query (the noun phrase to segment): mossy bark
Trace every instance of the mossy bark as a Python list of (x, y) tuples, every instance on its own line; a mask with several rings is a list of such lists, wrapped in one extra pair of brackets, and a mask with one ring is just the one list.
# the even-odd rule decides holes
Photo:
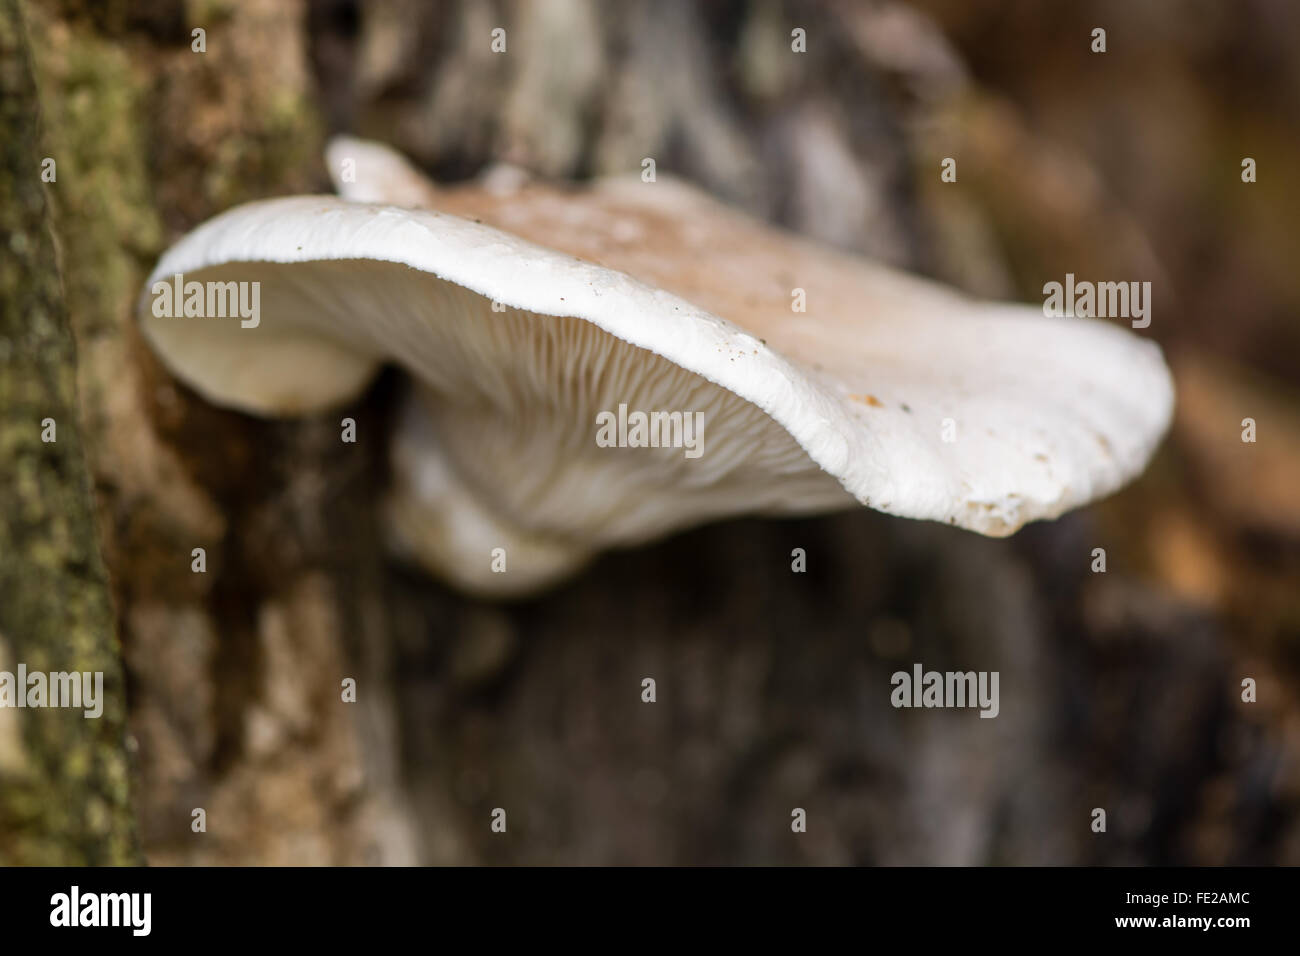
[(77, 708), (0, 708), (0, 864), (121, 864), (139, 861), (128, 793), (128, 760), (124, 744), (125, 698), (113, 610), (93, 516), (90, 480), (77, 422), (75, 347), (65, 308), (42, 176), (37, 97), (23, 20), (16, 0), (0, 0), (0, 179), (0, 415), (0, 670), (102, 673), (103, 715), (93, 719)]

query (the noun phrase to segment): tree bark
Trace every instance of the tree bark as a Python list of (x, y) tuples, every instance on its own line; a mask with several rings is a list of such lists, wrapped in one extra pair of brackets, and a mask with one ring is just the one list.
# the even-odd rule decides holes
[[(1193, 605), (1166, 601), (1141, 578), (1143, 511), (1158, 512), (1159, 483), (1001, 542), (864, 511), (802, 521), (729, 521), (601, 560), (554, 592), (514, 605), (472, 601), (392, 559), (377, 514), (388, 480), (385, 450), (400, 378), (389, 372), (354, 407), (301, 421), (266, 422), (214, 407), (171, 376), (139, 337), (133, 310), (148, 271), (168, 244), (205, 219), (252, 198), (329, 191), (320, 149), (327, 130), (373, 137), (396, 146), (442, 181), (470, 177), (503, 160), (563, 181), (638, 170), (644, 157), (767, 219), (826, 242), (935, 274), (989, 298), (1016, 295), (999, 236), (1061, 250), (1051, 262), (1096, 263), (1125, 231), (1090, 191), (1060, 190), (1061, 165), (1000, 102), (983, 97), (939, 32), (894, 3), (485, 0), (239, 0), (50, 0), (25, 6), (44, 127), (38, 142), (33, 90), (11, 0), (0, 0), (0, 94), (0, 668), (104, 669), (110, 708), (99, 722), (54, 712), (0, 710), (0, 863), (132, 860), (120, 732), (127, 707), (135, 818), (147, 860), (167, 864), (464, 863), (1158, 863), (1297, 860), (1295, 813), (1280, 833), (1270, 767), (1300, 765), (1276, 739), (1230, 753), (1186, 742), (1244, 740), (1256, 718), (1224, 703), (1225, 638)], [(913, 667), (998, 670), (1005, 698), (998, 720), (890, 707), (891, 673)], [(74, 373), (126, 678), (119, 678), (74, 409)], [(39, 172), (44, 155), (58, 162), (47, 221)], [(1091, 575), (1086, 557), (1099, 542), (1110, 549), (1111, 573)], [(961, 185), (940, 182), (939, 161), (960, 154)], [(1116, 822), (1104, 841), (1087, 828), (1097, 805)], [(357, 444), (339, 442), (339, 416), (357, 419)], [(792, 28), (807, 28), (808, 55), (791, 52)], [(490, 52), (496, 27), (509, 33), (509, 53)], [(58, 443), (39, 441), (45, 417), (57, 420)], [(790, 831), (792, 809), (807, 810), (807, 833)], [(808, 573), (792, 573), (792, 549), (807, 551)], [(489, 829), (495, 808), (508, 811), (508, 833)], [(61, 303), (50, 221), (64, 265)], [(644, 678), (657, 680), (657, 702), (641, 701)], [(339, 696), (346, 678), (356, 680), (356, 704)]]
[(73, 672), (102, 673), (102, 715), (93, 719), (77, 708), (0, 709), (0, 864), (93, 865), (130, 863), (139, 861), (129, 798), (127, 753), (124, 746), (125, 696), (111, 600), (96, 533), (90, 481), (77, 418), (76, 351), (65, 308), (45, 193), (37, 123), (38, 105), (24, 23), (16, 0), (0, 0), (0, 127), (6, 134), (0, 144), (0, 359), (0, 671)]

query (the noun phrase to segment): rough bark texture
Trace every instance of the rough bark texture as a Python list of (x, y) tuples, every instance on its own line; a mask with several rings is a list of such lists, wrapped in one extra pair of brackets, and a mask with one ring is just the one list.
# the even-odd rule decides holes
[(102, 672), (105, 709), (99, 718), (87, 718), (83, 709), (0, 709), (0, 864), (113, 864), (138, 861), (124, 741), (126, 703), (108, 584), (95, 527), (89, 474), (80, 436), (76, 390), (76, 353), (65, 309), (41, 173), (36, 92), (18, 0), (0, 0), (0, 225), (0, 517), (0, 670), (12, 674), (24, 663), (29, 672)]
[[(1210, 369), (1192, 383), (1217, 418), (1186, 420), (1148, 477), (1110, 503), (999, 542), (860, 512), (810, 521), (740, 521), (698, 530), (641, 551), (611, 555), (555, 594), (506, 606), (471, 601), (392, 561), (376, 519), (397, 376), (389, 373), (354, 409), (360, 441), (340, 444), (338, 416), (271, 424), (211, 407), (170, 378), (140, 341), (131, 316), (144, 276), (169, 240), (240, 200), (327, 188), (319, 150), (326, 131), (344, 130), (393, 142), (441, 178), (467, 177), (502, 159), (562, 179), (638, 169), (643, 156), (791, 229), (944, 277), (979, 294), (1033, 297), (1045, 277), (1106, 267), (1120, 279), (1157, 269), (1148, 241), (1081, 151), (1053, 148), (1013, 105), (979, 87), (935, 24), (896, 3), (477, 2), (245, 0), (183, 3), (62, 1), (29, 6), (46, 139), (5, 137), (5, 217), (17, 217), (29, 244), (4, 260), (2, 535), (46, 533), (0, 550), (0, 640), (32, 664), (37, 644), (111, 669), (111, 634), (77, 469), (69, 342), (57, 335), (57, 282), (38, 208), (37, 152), (59, 162), (53, 201), (103, 540), (128, 678), (101, 723), (22, 720), (22, 752), (45, 753), (34, 734), (101, 733), (93, 759), (49, 763), (11, 779), (0, 710), (0, 851), (50, 862), (75, 859), (65, 843), (37, 844), (43, 814), (74, 815), (82, 858), (126, 859), (124, 763), (110, 738), (125, 706), (135, 751), (133, 803), (146, 858), (161, 863), (785, 863), (1145, 863), (1300, 862), (1300, 717), (1294, 660), (1297, 547), (1292, 525), (1228, 511), (1214, 487), (1295, 466), (1285, 455), (1244, 459), (1230, 423), (1257, 406), (1252, 376), (1239, 400)], [(902, 711), (889, 707), (890, 674), (920, 660), (927, 668), (1001, 671), (1002, 714), (988, 722), (967, 711)], [(31, 130), (30, 108), (5, 90), (5, 129)], [(1174, 348), (1199, 347), (1161, 317), (1152, 330)], [(31, 823), (7, 825), (24, 796), (44, 796)], [(790, 27), (807, 29), (811, 53), (789, 56)], [(59, 419), (59, 444), (39, 444), (39, 418)], [(939, 160), (959, 155), (959, 184), (940, 183)], [(1242, 676), (1260, 680), (1259, 704), (1239, 701)], [(1108, 574), (1089, 573), (1092, 548), (1108, 549)], [(507, 29), (508, 54), (488, 51), (494, 27)], [(792, 808), (808, 810), (808, 833), (791, 833)], [(658, 702), (641, 703), (641, 678), (657, 679)], [(1107, 833), (1090, 831), (1093, 807), (1108, 810)], [(1114, 11), (1112, 35), (1144, 27)], [(808, 552), (808, 573), (790, 572), (794, 547)], [(508, 811), (508, 833), (490, 831), (495, 807)], [(339, 695), (347, 677), (358, 681), (355, 705)], [(192, 549), (205, 548), (206, 572), (192, 571)], [(206, 30), (206, 53), (192, 50), (192, 29)], [(1273, 480), (1282, 510), (1296, 500)]]

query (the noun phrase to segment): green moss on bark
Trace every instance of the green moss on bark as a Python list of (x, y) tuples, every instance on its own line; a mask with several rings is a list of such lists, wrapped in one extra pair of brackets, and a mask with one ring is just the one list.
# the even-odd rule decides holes
[[(0, 405), (0, 653), (6, 670), (23, 662), (29, 671), (102, 671), (104, 714), (88, 720), (79, 709), (0, 710), (9, 744), (0, 763), (0, 864), (118, 864), (138, 861), (128, 793), (128, 763), (124, 747), (125, 696), (111, 604), (93, 517), (90, 483), (77, 418), (75, 349), (64, 304), (41, 174), (37, 97), (18, 0), (0, 0), (0, 171)], [(42, 441), (45, 420), (54, 420), (56, 441)]]

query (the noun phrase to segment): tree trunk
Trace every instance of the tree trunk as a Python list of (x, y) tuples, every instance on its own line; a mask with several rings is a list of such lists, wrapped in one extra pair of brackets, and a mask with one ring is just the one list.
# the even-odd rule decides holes
[[(154, 863), (982, 863), (1294, 861), (1300, 837), (1272, 840), (1271, 770), (1293, 752), (1279, 743), (1229, 753), (1187, 742), (1243, 739), (1251, 727), (1229, 692), (1242, 664), (1208, 616), (1142, 580), (1160, 483), (1002, 542), (862, 511), (812, 520), (727, 522), (599, 560), (569, 584), (527, 602), (491, 605), (456, 593), (390, 557), (378, 517), (398, 375), (389, 371), (354, 408), (298, 421), (266, 422), (213, 407), (175, 380), (140, 339), (133, 312), (145, 278), (166, 245), (205, 219), (248, 199), (329, 190), (320, 150), (327, 130), (386, 140), (442, 180), (470, 177), (502, 159), (561, 180), (640, 170), (643, 157), (785, 227), (995, 296), (1017, 295), (1002, 247), (1051, 248), (1054, 262), (1117, 265), (1129, 224), (1103, 196), (1058, 185), (1090, 181), (1084, 160), (1044, 150), (1007, 103), (984, 95), (935, 26), (902, 4), (755, 0), (519, 0), (239, 0), (57, 0), (27, 5), (42, 131), (13, 0), (1, 0), (3, 166), (0, 170), (0, 668), (104, 670), (105, 716), (0, 708), (0, 862), (129, 862), (133, 815), (145, 858)], [(890, 707), (890, 675), (919, 661), (930, 668), (999, 670), (1003, 700), (998, 720)], [(77, 424), (74, 373), (97, 507), (92, 513)], [(1115, 821), (1104, 841), (1088, 829), (1094, 806)], [(1112, 571), (1092, 576), (1087, 555), (1104, 543)], [(959, 183), (939, 181), (941, 159), (960, 156)], [(357, 444), (339, 442), (341, 416), (357, 419)], [(63, 265), (62, 299), (42, 190)], [(41, 186), (42, 158), (56, 160), (58, 181)], [(805, 549), (808, 573), (791, 573), (792, 549)], [(793, 28), (807, 31), (808, 54), (791, 51)], [(807, 810), (807, 833), (790, 831), (793, 809)], [(508, 53), (489, 49), (496, 27), (508, 33)], [(507, 811), (508, 833), (491, 831), (493, 809)], [(41, 442), (43, 419), (57, 421), (57, 443)], [(657, 680), (657, 702), (641, 701), (643, 678)], [(113, 592), (106, 592), (93, 514)]]
[(0, 708), (0, 864), (119, 864), (139, 861), (128, 784), (128, 759), (124, 744), (125, 695), (109, 590), (96, 532), (89, 475), (80, 435), (76, 389), (76, 351), (67, 318), (46, 201), (37, 123), (38, 105), (24, 25), (17, 0), (0, 0), (0, 193), (0, 411), (0, 671), (101, 673), (100, 716), (88, 717), (84, 708), (12, 708), (28, 688), (10, 686), (9, 707)]

